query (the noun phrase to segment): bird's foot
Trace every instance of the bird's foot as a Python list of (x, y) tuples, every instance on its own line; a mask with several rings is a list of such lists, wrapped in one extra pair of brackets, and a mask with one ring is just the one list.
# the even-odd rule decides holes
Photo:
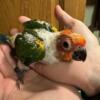
[(17, 65), (15, 69), (14, 69), (17, 75), (17, 79), (16, 84), (19, 89), (22, 87), (20, 87), (22, 83), (23, 86), (24, 82), (24, 75), (26, 71), (25, 69), (20, 69)]

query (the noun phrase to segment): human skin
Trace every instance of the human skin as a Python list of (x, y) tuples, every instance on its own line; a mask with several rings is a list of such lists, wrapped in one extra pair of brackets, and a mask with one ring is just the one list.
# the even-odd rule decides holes
[(15, 73), (13, 69), (14, 65), (15, 67), (15, 63), (14, 61), (11, 57), (10, 53), (10, 49), (7, 45), (1, 44), (0, 47), (0, 100), (52, 100), (50, 99), (55, 100), (81, 100), (81, 96), (80, 98), (78, 91), (73, 87), (69, 85), (62, 85), (58, 83), (50, 81), (51, 80), (46, 79), (39, 75), (35, 72), (31, 70), (26, 73), (25, 72), (24, 84), (22, 85), (20, 85), (20, 89), (19, 89), (17, 84), (16, 83), (17, 78)]
[[(10, 54), (10, 50), (9, 46), (2, 44), (0, 44), (0, 100), (46, 100), (69, 100), (79, 100), (81, 99), (77, 91), (76, 87), (83, 89), (88, 95), (93, 95), (100, 91), (100, 81), (99, 77), (100, 73), (100, 47), (98, 42), (96, 38), (88, 28), (81, 22), (71, 17), (66, 13), (58, 6), (56, 6), (55, 12), (57, 20), (60, 21), (66, 27), (70, 28), (75, 32), (83, 34), (86, 39), (87, 43), (86, 44), (87, 54), (87, 58), (85, 62), (80, 62), (74, 61), (71, 63), (62, 63), (58, 65), (57, 64), (52, 66), (42, 65), (40, 64), (33, 66), (34, 70), (35, 70), (43, 75), (47, 77), (52, 80), (49, 80), (39, 75), (35, 72), (31, 70), (26, 73), (25, 76), (24, 81), (24, 85), (21, 85), (21, 89), (19, 90), (16, 84), (16, 80), (17, 78), (15, 73), (13, 69), (15, 67), (16, 63)], [(20, 22), (22, 23), (27, 21), (31, 19), (23, 16), (22, 15), (19, 19)], [(18, 33), (17, 32), (13, 30), (11, 33), (12, 34)]]
[(100, 77), (99, 79), (100, 73), (100, 47), (99, 43), (97, 39), (93, 34), (87, 27), (87, 26), (82, 23), (82, 22), (78, 20), (73, 18), (70, 16), (59, 7), (61, 6), (56, 6), (56, 10), (55, 13), (56, 17), (60, 23), (62, 23), (65, 27), (69, 28), (74, 32), (82, 34), (85, 37), (86, 41), (87, 58), (85, 62), (80, 62), (74, 61), (70, 63), (61, 63), (57, 65), (57, 64), (52, 67), (53, 66), (48, 66), (48, 67), (43, 65), (37, 66), (36, 65), (35, 70), (39, 72), (49, 78), (58, 82), (59, 82), (72, 85), (73, 86), (75, 86), (83, 90), (86, 94), (90, 96), (94, 95), (100, 91)]

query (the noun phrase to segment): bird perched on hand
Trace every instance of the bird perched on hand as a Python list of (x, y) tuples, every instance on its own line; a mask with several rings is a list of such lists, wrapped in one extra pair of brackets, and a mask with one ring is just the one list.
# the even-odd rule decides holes
[[(52, 26), (48, 23), (44, 21), (36, 20), (31, 20), (24, 23), (23, 22), (24, 29), (22, 33), (17, 34), (14, 38), (10, 38), (9, 43), (11, 45), (15, 52), (15, 56), (24, 64), (28, 67), (31, 63), (36, 63), (40, 62), (46, 64), (52, 64), (56, 63), (65, 62), (67, 63), (73, 61), (73, 60), (80, 61), (85, 61), (87, 55), (85, 47), (86, 42), (84, 37), (80, 34), (72, 32), (70, 29), (66, 29), (62, 31), (57, 31), (57, 29), (56, 28)], [(18, 66), (17, 67), (16, 72), (19, 73)]]

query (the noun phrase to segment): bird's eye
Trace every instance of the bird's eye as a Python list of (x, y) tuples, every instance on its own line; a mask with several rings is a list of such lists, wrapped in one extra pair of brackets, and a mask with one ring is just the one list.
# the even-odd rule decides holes
[(59, 50), (63, 51), (67, 52), (65, 51), (70, 51), (72, 48), (72, 44), (70, 43), (72, 43), (70, 39), (71, 38), (62, 37), (64, 38), (59, 38), (58, 41), (57, 46)]
[(61, 46), (64, 51), (70, 51), (71, 49), (71, 41), (69, 39), (66, 39), (62, 40)]

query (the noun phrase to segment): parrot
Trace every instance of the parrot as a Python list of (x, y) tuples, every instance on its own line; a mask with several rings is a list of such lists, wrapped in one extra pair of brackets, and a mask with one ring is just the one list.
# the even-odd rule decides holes
[[(79, 61), (85, 61), (87, 56), (86, 46), (86, 42), (85, 37), (81, 34), (73, 32), (71, 29), (65, 29), (61, 31), (58, 31), (57, 28), (56, 28), (47, 22), (46, 21), (42, 21), (38, 19), (34, 19), (36, 20), (31, 20), (23, 23), (23, 31), (19, 33), (15, 36), (0, 35), (0, 43), (7, 43), (12, 49), (12, 51), (16, 58), (21, 61), (24, 65), (28, 67), (31, 63), (38, 63), (40, 62), (46, 64), (51, 64), (63, 62), (70, 63), (74, 60)], [(18, 67), (18, 65), (16, 65), (15, 71), (17, 74), (19, 80), (21, 81), (23, 78), (23, 71), (21, 71)]]

